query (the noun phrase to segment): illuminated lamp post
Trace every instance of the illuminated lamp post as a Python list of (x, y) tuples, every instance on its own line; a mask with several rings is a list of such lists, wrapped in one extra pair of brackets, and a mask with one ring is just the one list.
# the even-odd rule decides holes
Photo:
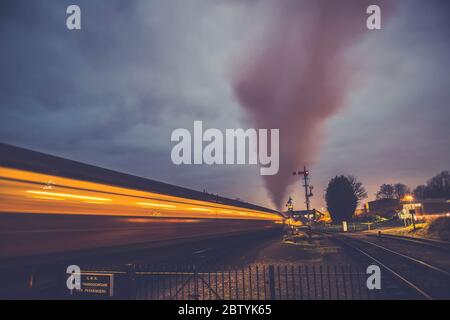
[(288, 210), (287, 212), (288, 216), (288, 221), (289, 227), (292, 227), (291, 222), (292, 224), (293, 216), (293, 208), (294, 210), (293, 200), (290, 196), (286, 204), (286, 206)]
[(412, 217), (413, 226), (413, 230), (416, 230), (415, 217), (415, 208), (413, 203), (414, 199), (415, 198), (411, 195), (406, 195), (404, 199), (409, 202), (410, 205), (412, 209), (409, 210), (410, 213)]

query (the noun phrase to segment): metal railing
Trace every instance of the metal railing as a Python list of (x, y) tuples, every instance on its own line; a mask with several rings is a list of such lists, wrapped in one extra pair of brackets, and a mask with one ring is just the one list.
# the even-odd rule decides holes
[(133, 299), (168, 300), (367, 300), (380, 298), (379, 293), (369, 290), (366, 285), (367, 276), (363, 267), (337, 265), (333, 266), (311, 265), (251, 265), (244, 268), (225, 268), (220, 270), (210, 271), (195, 266), (180, 268), (155, 268), (151, 266), (133, 265), (126, 274), (129, 280), (124, 288), (128, 291), (125, 297)]
[[(80, 271), (84, 274), (108, 275), (113, 277), (112, 288), (108, 287), (106, 291), (114, 294), (92, 294), (80, 293), (72, 294), (66, 287), (67, 275), (64, 268), (57, 268), (63, 272), (51, 273), (60, 275), (47, 285), (40, 287), (34, 287), (19, 291), (14, 294), (10, 291), (5, 297), (27, 298), (90, 299), (126, 299), (149, 300), (368, 300), (384, 298), (379, 289), (372, 291), (367, 288), (366, 283), (367, 279), (366, 268), (361, 266), (339, 265), (331, 265), (257, 264), (244, 267), (211, 268), (195, 266), (160, 266), (136, 264), (119, 267), (82, 266)], [(100, 278), (94, 281), (104, 281), (106, 277)]]

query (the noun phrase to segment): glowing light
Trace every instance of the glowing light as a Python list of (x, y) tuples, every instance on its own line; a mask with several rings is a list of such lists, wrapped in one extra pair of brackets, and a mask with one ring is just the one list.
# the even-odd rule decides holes
[(99, 201), (84, 201), (85, 203), (94, 204), (107, 204), (107, 203)]
[(201, 208), (197, 208), (193, 207), (195, 208), (189, 208), (189, 210), (198, 211), (208, 212), (212, 212), (212, 210), (210, 209)]
[(88, 200), (107, 201), (111, 201), (111, 199), (106, 198), (94, 197), (79, 195), (70, 194), (60, 193), (50, 192), (42, 191), (38, 191), (28, 190), (25, 192), (33, 194), (45, 195), (63, 197), (68, 198), (83, 199)]
[[(0, 166), (0, 212), (17, 212), (59, 214), (105, 215), (130, 217), (143, 216), (147, 217), (156, 216), (163, 216), (167, 218), (178, 218), (189, 219), (212, 218), (258, 220), (283, 220), (279, 215), (230, 205), (180, 197), (171, 195), (161, 194), (86, 181), (8, 168)], [(154, 209), (161, 212), (149, 212), (149, 209)], [(27, 201), (23, 201), (25, 195)]]
[(32, 198), (36, 199), (51, 200), (56, 200), (61, 201), (65, 199), (63, 198), (47, 197), (39, 196), (32, 196)]
[(157, 207), (172, 208), (176, 208), (176, 206), (174, 205), (159, 204), (155, 203), (141, 202), (136, 203), (139, 205), (150, 206)]

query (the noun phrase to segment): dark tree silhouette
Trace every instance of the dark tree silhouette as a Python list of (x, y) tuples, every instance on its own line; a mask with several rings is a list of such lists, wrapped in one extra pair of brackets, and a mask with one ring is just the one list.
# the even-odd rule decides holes
[(389, 184), (382, 184), (379, 189), (379, 190), (376, 194), (376, 198), (377, 200), (384, 199), (395, 199), (395, 190), (393, 185)]
[(376, 194), (376, 198), (377, 200), (384, 199), (401, 199), (411, 192), (409, 188), (404, 184), (400, 183), (397, 183), (393, 185), (391, 184), (384, 184), (380, 186), (379, 190)]
[(418, 199), (424, 199), (425, 197), (426, 190), (427, 186), (425, 185), (420, 185), (416, 187), (413, 192), (415, 198)]
[(326, 204), (333, 221), (340, 222), (351, 219), (357, 207), (360, 200), (368, 196), (361, 182), (357, 181), (355, 177), (349, 175), (348, 177), (341, 175), (342, 176), (337, 176), (330, 180), (325, 195)]
[(398, 183), (393, 186), (394, 190), (394, 194), (396, 199), (402, 199), (407, 195), (411, 193), (411, 192), (410, 188), (406, 186), (407, 185), (400, 183)]
[(361, 200), (367, 198), (368, 195), (362, 183), (357, 180), (355, 176), (349, 175), (347, 177), (351, 184), (354, 192), (358, 200), (358, 204), (359, 204)]
[(414, 191), (415, 196), (420, 199), (429, 198), (439, 198), (450, 199), (450, 171), (443, 171), (429, 180), (426, 185), (421, 185), (417, 187)]
[(425, 194), (427, 197), (432, 198), (441, 198), (450, 199), (450, 172), (448, 171), (443, 171), (429, 180), (427, 184), (427, 188)]

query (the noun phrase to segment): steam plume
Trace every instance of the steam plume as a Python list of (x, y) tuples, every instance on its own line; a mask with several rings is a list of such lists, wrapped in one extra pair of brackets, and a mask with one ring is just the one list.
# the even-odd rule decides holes
[(280, 209), (287, 189), (294, 181), (292, 171), (314, 163), (317, 158), (320, 145), (322, 140), (324, 123), (342, 107), (352, 78), (352, 65), (347, 62), (346, 55), (349, 48), (354, 44), (367, 32), (366, 23), (366, 8), (375, 1), (359, 0), (331, 1), (326, 0), (283, 0), (270, 2), (271, 22), (261, 39), (251, 45), (238, 64), (233, 79), (233, 89), (241, 104), (245, 108), (250, 119), (257, 128), (280, 128), (280, 171), (276, 176), (265, 176), (265, 183), (274, 204)]

